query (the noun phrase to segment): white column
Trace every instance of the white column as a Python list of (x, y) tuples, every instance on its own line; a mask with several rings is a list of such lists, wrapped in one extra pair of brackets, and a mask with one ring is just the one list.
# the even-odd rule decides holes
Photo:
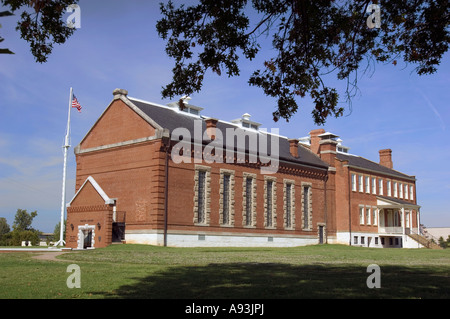
[(405, 215), (405, 210), (403, 206), (401, 209), (402, 216), (401, 221), (402, 219), (402, 227), (403, 235), (407, 234), (406, 233), (406, 227), (405, 222), (406, 224)]

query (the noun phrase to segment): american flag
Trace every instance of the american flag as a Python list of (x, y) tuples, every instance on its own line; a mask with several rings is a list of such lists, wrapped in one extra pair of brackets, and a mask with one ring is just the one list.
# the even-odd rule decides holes
[(72, 104), (72, 108), (77, 108), (78, 112), (81, 112), (82, 107), (78, 101), (75, 95), (73, 95)]

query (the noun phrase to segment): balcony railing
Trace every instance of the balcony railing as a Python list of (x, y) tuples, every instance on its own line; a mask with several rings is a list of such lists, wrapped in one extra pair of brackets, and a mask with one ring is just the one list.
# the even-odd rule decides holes
[[(387, 227), (383, 226), (379, 226), (379, 233), (386, 234), (403, 234), (403, 227), (395, 226), (389, 226)], [(409, 232), (409, 228), (407, 228), (407, 233)]]

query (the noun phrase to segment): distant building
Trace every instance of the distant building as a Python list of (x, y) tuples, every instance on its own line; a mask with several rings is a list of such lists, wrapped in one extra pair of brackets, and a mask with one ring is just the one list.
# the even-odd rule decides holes
[[(320, 130), (313, 130), (307, 138), (292, 139), (265, 130), (246, 113), (241, 118), (229, 122), (202, 116), (203, 108), (189, 104), (187, 99), (167, 105), (161, 105), (129, 97), (127, 91), (118, 89), (113, 92), (114, 99), (75, 149), (77, 166), (76, 192), (67, 209), (66, 241), (69, 248), (105, 247), (114, 242), (137, 243), (174, 246), (296, 246), (323, 243), (339, 243), (372, 247), (420, 247), (410, 234), (417, 231), (420, 220), (419, 207), (416, 202), (415, 178), (394, 170), (390, 150), (380, 151), (380, 162), (376, 163), (358, 156), (351, 155), (336, 135)], [(231, 132), (235, 134), (229, 136), (224, 132)]]

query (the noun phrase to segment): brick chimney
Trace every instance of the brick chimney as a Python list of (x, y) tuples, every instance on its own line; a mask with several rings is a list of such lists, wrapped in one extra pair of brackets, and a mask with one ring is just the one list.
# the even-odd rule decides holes
[(384, 166), (388, 168), (393, 169), (392, 152), (392, 150), (390, 149), (384, 149), (379, 151), (380, 159), (380, 165)]
[(206, 124), (206, 132), (208, 136), (211, 140), (215, 140), (216, 136), (216, 127), (218, 120), (218, 119), (213, 118), (209, 118), (205, 120)]
[(299, 140), (297, 139), (288, 139), (290, 147), (290, 152), (293, 157), (299, 157), (298, 152), (298, 146)]
[(325, 130), (323, 129), (318, 129), (310, 131), (310, 150), (314, 153), (318, 155), (319, 155), (320, 142), (321, 138), (320, 139), (319, 135), (325, 133)]
[(319, 148), (319, 152), (320, 158), (331, 166), (335, 167), (335, 162), (337, 146), (339, 142), (337, 140), (338, 136), (332, 133), (328, 132), (318, 135), (319, 139), (320, 137)]

